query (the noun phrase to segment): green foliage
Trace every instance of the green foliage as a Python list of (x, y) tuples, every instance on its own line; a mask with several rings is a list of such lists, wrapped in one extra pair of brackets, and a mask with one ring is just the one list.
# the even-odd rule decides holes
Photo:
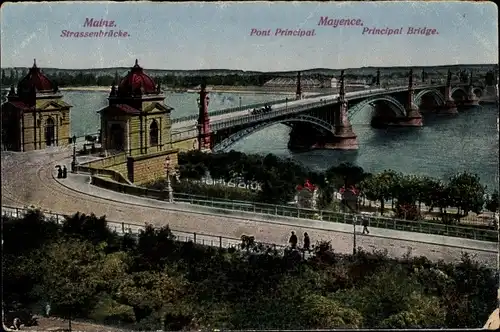
[(488, 211), (494, 212), (498, 212), (499, 200), (498, 190), (495, 190), (491, 196), (486, 202), (485, 207)]
[(464, 255), (460, 264), (433, 263), (424, 258), (389, 259), (383, 251), (370, 253), (359, 250), (355, 256), (336, 254), (328, 242), (317, 243), (311, 259), (304, 260), (299, 253), (288, 251), (283, 255), (258, 243), (253, 235), (242, 237), (245, 250), (227, 250), (177, 242), (168, 227), (156, 229), (149, 225), (139, 234), (137, 242), (132, 236), (118, 237), (104, 231), (105, 219), (77, 214), (62, 226), (43, 221), (43, 216), (37, 211), (20, 220), (10, 219), (3, 230), (5, 240), (34, 236), (36, 230), (44, 239), (21, 251), (11, 243), (4, 247), (4, 300), (9, 304), (17, 300), (27, 306), (50, 301), (53, 315), (77, 318), (91, 318), (97, 322), (118, 325), (136, 330), (281, 329), (382, 328), (462, 328), (482, 326), (496, 305), (496, 274)]
[(480, 183), (480, 179), (477, 175), (464, 172), (451, 177), (448, 186), (448, 194), (450, 205), (459, 208), (466, 214), (470, 211), (477, 213), (481, 212), (485, 202), (484, 197), (486, 188)]

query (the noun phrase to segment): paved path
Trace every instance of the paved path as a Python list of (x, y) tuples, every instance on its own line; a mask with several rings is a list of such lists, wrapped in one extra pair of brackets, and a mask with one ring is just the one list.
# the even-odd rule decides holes
[[(255, 236), (256, 241), (286, 245), (290, 231), (294, 230), (300, 234), (306, 231), (310, 234), (312, 241), (329, 240), (337, 252), (346, 253), (352, 252), (353, 239), (352, 226), (336, 223), (214, 209), (183, 203), (170, 203), (127, 195), (89, 185), (89, 176), (81, 174), (69, 174), (68, 179), (56, 179), (55, 164), (70, 164), (71, 148), (24, 153), (2, 152), (2, 205), (20, 207), (32, 205), (63, 214), (72, 214), (78, 211), (100, 215), (106, 215), (109, 220), (143, 225), (148, 222), (159, 226), (169, 224), (171, 228), (181, 231), (202, 233), (237, 238), (244, 234)], [(374, 249), (386, 250), (391, 257), (400, 257), (409, 252), (413, 255), (424, 255), (433, 260), (457, 261), (463, 251), (475, 255), (479, 261), (490, 266), (496, 266), (496, 243), (384, 229), (371, 228), (370, 236), (360, 234), (359, 228), (356, 245), (370, 251)]]

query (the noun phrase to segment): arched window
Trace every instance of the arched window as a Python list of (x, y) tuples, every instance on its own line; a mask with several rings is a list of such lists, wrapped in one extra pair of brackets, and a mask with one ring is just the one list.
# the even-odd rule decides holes
[(150, 146), (154, 146), (158, 145), (159, 139), (159, 134), (158, 125), (156, 121), (157, 120), (153, 120), (150, 126)]

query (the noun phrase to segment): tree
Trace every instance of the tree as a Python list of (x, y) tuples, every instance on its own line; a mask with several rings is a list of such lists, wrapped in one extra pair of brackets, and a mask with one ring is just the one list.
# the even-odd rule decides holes
[(77, 314), (86, 314), (90, 312), (95, 302), (99, 287), (105, 283), (101, 273), (102, 269), (101, 263), (102, 255), (102, 251), (88, 242), (75, 239), (65, 239), (48, 245), (43, 251), (40, 264), (42, 269), (41, 282), (34, 291), (40, 298), (48, 300), (51, 304), (53, 312), (69, 319), (73, 317)]
[(478, 175), (463, 172), (452, 177), (449, 182), (447, 188), (448, 188), (450, 203), (451, 206), (457, 207), (457, 217), (459, 220), (462, 211), (466, 217), (470, 211), (477, 213), (481, 212), (485, 202), (484, 197), (486, 188), (481, 184)]
[(340, 165), (329, 168), (325, 173), (326, 178), (328, 179), (329, 183), (337, 188), (343, 187), (344, 185), (351, 186), (355, 186), (361, 182), (366, 176), (366, 174), (362, 168), (358, 166), (354, 165), (350, 163), (341, 163)]
[(398, 174), (391, 170), (387, 170), (383, 172), (369, 177), (363, 180), (360, 184), (361, 191), (364, 196), (371, 200), (376, 200), (380, 202), (381, 206), (381, 216), (384, 212), (384, 205), (385, 201), (393, 197), (394, 188), (398, 178)]
[(397, 199), (396, 213), (397, 217), (400, 217), (406, 219), (415, 220), (419, 218), (418, 212), (416, 208), (416, 202), (421, 195), (421, 187), (422, 181), (419, 177), (412, 175), (408, 175), (398, 174), (394, 182), (392, 197)]
[(156, 312), (160, 312), (163, 317), (174, 305), (182, 295), (188, 283), (181, 277), (174, 274), (168, 267), (161, 271), (146, 271), (136, 272), (130, 275), (122, 284), (119, 291), (121, 302), (126, 304), (134, 308), (135, 316), (138, 321), (145, 318)]
[(303, 305), (301, 308), (301, 313), (305, 324), (308, 328), (321, 329), (344, 328), (351, 328), (356, 329), (362, 327), (363, 316), (355, 309), (347, 308), (337, 301), (335, 301), (324, 296), (313, 294), (311, 295), (306, 295), (303, 300)]
[(485, 205), (485, 207), (488, 211), (493, 212), (498, 212), (499, 201), (499, 197), (498, 190), (495, 190), (491, 196), (490, 196)]

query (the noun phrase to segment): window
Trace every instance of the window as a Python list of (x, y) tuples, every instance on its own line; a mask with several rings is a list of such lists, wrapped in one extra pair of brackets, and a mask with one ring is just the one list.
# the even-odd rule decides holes
[(159, 133), (158, 129), (158, 125), (156, 121), (157, 120), (153, 120), (150, 126), (150, 146), (154, 146), (158, 145), (158, 137)]

